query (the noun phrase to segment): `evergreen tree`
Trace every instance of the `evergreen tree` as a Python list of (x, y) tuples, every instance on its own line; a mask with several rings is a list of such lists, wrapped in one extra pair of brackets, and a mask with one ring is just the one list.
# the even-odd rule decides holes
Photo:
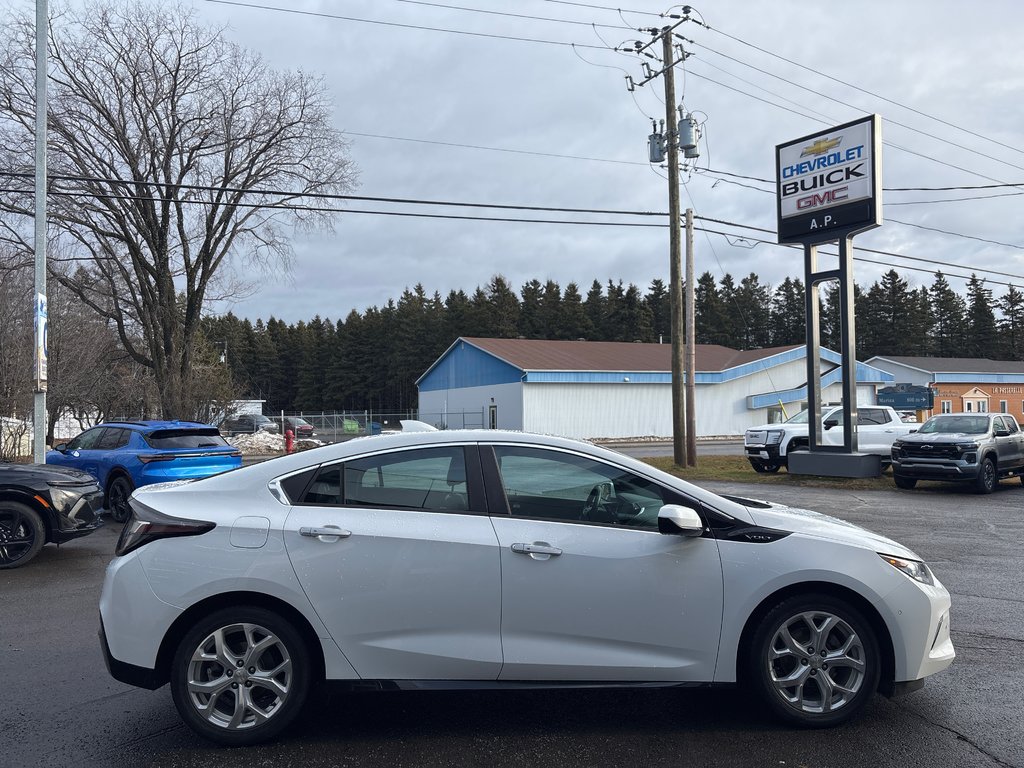
[(1024, 294), (1011, 284), (1004, 295), (997, 302), (1002, 315), (998, 325), (1000, 337), (999, 355), (1001, 359), (1010, 360), (1024, 360)]
[(968, 332), (966, 349), (968, 357), (995, 358), (999, 347), (993, 305), (992, 291), (986, 287), (984, 279), (978, 279), (973, 272), (967, 286), (968, 294)]
[(587, 339), (594, 339), (594, 329), (587, 312), (577, 285), (571, 281), (566, 287), (562, 297), (558, 315), (557, 334), (555, 338), (570, 340)]
[(487, 300), (490, 312), (490, 335), (499, 338), (515, 338), (520, 335), (519, 324), (520, 306), (518, 298), (503, 276), (495, 275), (487, 286)]
[(534, 279), (524, 284), (520, 292), (521, 300), (519, 318), (519, 335), (531, 339), (540, 339), (545, 338), (542, 327), (541, 312), (541, 305), (543, 294), (543, 288), (539, 280)]
[(941, 272), (937, 272), (933, 283), (929, 290), (931, 300), (932, 324), (929, 335), (930, 345), (922, 352), (938, 357), (956, 357), (965, 355), (964, 349), (967, 331), (966, 306), (964, 299), (954, 292)]
[(772, 346), (784, 345), (801, 344), (806, 343), (805, 300), (804, 286), (801, 280), (787, 277), (776, 289), (772, 297), (771, 312)]
[(705, 272), (698, 278), (694, 292), (695, 320), (695, 339), (697, 344), (722, 344), (724, 335), (723, 307), (716, 282), (711, 272)]
[(742, 349), (750, 349), (770, 347), (770, 288), (761, 284), (757, 275), (752, 272), (742, 280), (735, 293), (736, 306), (742, 307), (742, 322), (735, 345)]
[(669, 292), (662, 280), (657, 278), (651, 281), (645, 300), (651, 313), (652, 323), (652, 329), (654, 340), (662, 339), (669, 340), (671, 335), (671, 305)]
[(591, 332), (587, 340), (604, 340), (603, 332), (605, 323), (606, 311), (606, 303), (602, 287), (599, 281), (595, 279), (592, 284), (583, 305), (585, 313)]

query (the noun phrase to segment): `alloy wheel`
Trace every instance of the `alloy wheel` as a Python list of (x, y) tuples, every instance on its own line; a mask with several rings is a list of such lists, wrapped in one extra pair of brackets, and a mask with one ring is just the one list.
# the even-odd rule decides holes
[(840, 617), (827, 611), (806, 611), (794, 615), (779, 626), (769, 644), (765, 661), (772, 686), (779, 697), (789, 706), (803, 714), (812, 715), (832, 713), (848, 705), (861, 690), (866, 674), (866, 653), (862, 640), (850, 625)]
[(200, 717), (215, 727), (231, 731), (245, 730), (266, 723), (282, 709), (290, 694), (293, 675), (291, 656), (284, 642), (270, 630), (253, 623), (237, 623), (215, 629), (194, 650), (187, 668), (188, 700)]

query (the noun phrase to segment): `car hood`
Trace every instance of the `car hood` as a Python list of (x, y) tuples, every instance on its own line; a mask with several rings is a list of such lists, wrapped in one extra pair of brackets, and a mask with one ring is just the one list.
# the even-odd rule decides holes
[(7, 480), (17, 478), (21, 481), (29, 478), (46, 483), (65, 483), (74, 484), (95, 483), (96, 479), (86, 472), (71, 468), (60, 466), (41, 464), (10, 464), (2, 463), (0, 467), (0, 484)]
[(965, 442), (973, 442), (986, 439), (987, 435), (983, 434), (955, 433), (924, 433), (916, 432), (900, 438), (903, 443), (927, 444), (931, 443), (936, 444), (941, 444)]
[(748, 507), (751, 515), (757, 525), (837, 542), (875, 551), (881, 553), (905, 557), (912, 559), (920, 559), (912, 550), (887, 537), (878, 534), (846, 521), (810, 510), (779, 505), (768, 502), (757, 502), (758, 506)]

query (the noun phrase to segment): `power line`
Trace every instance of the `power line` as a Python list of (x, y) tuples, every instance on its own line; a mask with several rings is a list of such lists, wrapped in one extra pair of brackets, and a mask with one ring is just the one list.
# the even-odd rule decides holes
[[(162, 186), (204, 191), (229, 192), (245, 192), (291, 198), (306, 197), (320, 199), (424, 205), (531, 211), (554, 213), (585, 213), (605, 215), (655, 217), (667, 217), (667, 212), (638, 211), (477, 203), (462, 201), (444, 201), (419, 199), (346, 195), (325, 193), (310, 193), (306, 195), (275, 190), (246, 190), (208, 186), (151, 182), (151, 186)], [(220, 203), (224, 205), (245, 208), (267, 208), (315, 213), (350, 213), (418, 218), (489, 221), (493, 222), (666, 228), (668, 223), (650, 223), (555, 219), (538, 219), (468, 216), (449, 214), (427, 214), (393, 211), (378, 211), (303, 205), (278, 201), (270, 203)], [(903, 260), (961, 268), (959, 264), (875, 249), (859, 248), (860, 251)], [(775, 230), (697, 215), (698, 220), (774, 235)], [(146, 182), (94, 179), (55, 174), (50, 176), (51, 180), (100, 181), (125, 185), (137, 185), (146, 186)], [(101, 199), (148, 201), (152, 199), (138, 195), (85, 192), (89, 196)], [(1024, 280), (1024, 276), (975, 266), (974, 271)], [(49, 194), (69, 197), (84, 194), (77, 191), (52, 190)], [(185, 199), (178, 201), (184, 204), (209, 205), (211, 201)], [(0, 176), (28, 177), (32, 174), (0, 171)], [(0, 189), (0, 193), (28, 193), (30, 190)]]
[(1024, 150), (988, 137), (922, 111), (853, 84), (785, 57), (712, 27), (703, 25), (709, 30), (773, 57), (873, 97), (902, 108), (926, 118), (1010, 150), (1024, 154)]
[(398, 28), (447, 33), (466, 36), (551, 45), (566, 47), (574, 46), (599, 50), (607, 50), (603, 47), (580, 43), (513, 36), (454, 29), (368, 19), (321, 12), (306, 11), (292, 8), (285, 8), (235, 0), (203, 0), (208, 3), (262, 10), (274, 11), (298, 15), (339, 20)]
[(595, 26), (608, 29), (634, 31), (632, 27), (620, 25), (599, 24), (575, 20), (536, 16), (532, 15), (453, 5), (423, 0), (394, 0), (397, 2), (415, 5), (490, 15), (573, 25), (593, 27)]
[[(691, 41), (686, 38), (682, 38), (688, 42), (702, 47), (712, 53), (790, 85), (834, 102), (847, 108), (863, 112), (871, 110), (850, 103), (808, 87), (732, 56), (720, 52), (702, 43)], [(950, 140), (900, 122), (890, 117), (885, 117), (886, 122), (920, 134), (990, 160), (1024, 171), (1024, 166), (1018, 165)]]

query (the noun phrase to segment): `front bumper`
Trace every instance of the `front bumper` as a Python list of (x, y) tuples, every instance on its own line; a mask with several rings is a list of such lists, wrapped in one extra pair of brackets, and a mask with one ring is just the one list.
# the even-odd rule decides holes
[(59, 511), (54, 507), (57, 525), (51, 533), (51, 541), (58, 544), (66, 542), (89, 534), (103, 526), (102, 514), (103, 510), (103, 492), (98, 490), (84, 495), (67, 510)]
[(961, 459), (926, 459), (914, 457), (898, 457), (893, 455), (891, 460), (894, 474), (916, 479), (962, 482), (969, 482), (975, 480), (978, 476), (980, 466), (977, 462), (969, 463)]
[(747, 458), (759, 459), (763, 461), (768, 461), (779, 462), (783, 461), (780, 452), (778, 444), (744, 444), (744, 450)]

